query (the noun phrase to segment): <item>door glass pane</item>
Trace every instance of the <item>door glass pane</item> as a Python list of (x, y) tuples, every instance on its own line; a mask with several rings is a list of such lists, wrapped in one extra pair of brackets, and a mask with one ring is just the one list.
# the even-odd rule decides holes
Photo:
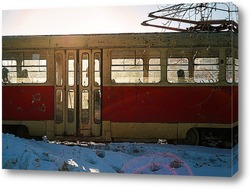
[(68, 85), (70, 86), (74, 86), (74, 69), (75, 65), (74, 54), (69, 54), (68, 61)]
[(58, 86), (62, 86), (63, 82), (63, 57), (62, 53), (58, 53), (55, 55), (56, 69), (56, 85)]
[(89, 95), (88, 90), (83, 90), (82, 93), (82, 105), (81, 112), (82, 118), (81, 120), (82, 124), (88, 124), (89, 122)]
[(55, 120), (56, 118), (56, 123), (58, 124), (63, 123), (63, 103), (62, 90), (56, 90), (56, 116)]
[(95, 53), (94, 57), (95, 71), (95, 86), (100, 86), (101, 82), (100, 77), (100, 66), (101, 62), (100, 57), (100, 53)]
[(67, 110), (68, 116), (67, 116), (68, 118), (67, 119), (69, 123), (75, 122), (74, 121), (74, 90), (69, 90), (68, 93), (68, 112)]
[(89, 71), (89, 54), (87, 53), (83, 53), (82, 56), (82, 85), (84, 86), (88, 86), (89, 80), (88, 81)]
[(95, 113), (94, 118), (94, 122), (98, 124), (101, 122), (101, 91), (99, 90), (95, 90), (94, 93), (94, 115)]

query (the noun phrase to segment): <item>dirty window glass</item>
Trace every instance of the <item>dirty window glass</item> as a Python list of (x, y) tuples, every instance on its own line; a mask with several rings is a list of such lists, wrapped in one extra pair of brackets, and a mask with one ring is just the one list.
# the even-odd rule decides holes
[(239, 63), (237, 58), (235, 58), (235, 66), (234, 73), (235, 71), (234, 78), (235, 82), (238, 83), (239, 81), (239, 77), (238, 73), (239, 67)]
[(89, 84), (89, 54), (87, 53), (83, 53), (82, 56), (82, 85), (84, 86), (88, 86)]
[(68, 59), (68, 85), (70, 86), (74, 86), (75, 80), (75, 61), (74, 54), (69, 54)]
[(156, 50), (150, 49), (146, 49), (148, 50), (142, 49), (144, 50), (116, 50), (111, 52), (111, 81), (114, 83), (158, 83), (161, 79), (160, 52)]
[(167, 73), (167, 78), (168, 82), (173, 83), (179, 83), (192, 82), (192, 78), (189, 77), (188, 64), (188, 59), (186, 58), (181, 58), (175, 57), (177, 58), (168, 58)]
[(100, 73), (101, 69), (100, 71), (101, 63), (101, 57), (100, 53), (95, 53), (94, 58), (95, 56), (94, 61), (94, 69), (95, 73), (94, 76), (95, 80), (94, 78), (95, 82), (94, 84), (95, 86), (99, 86), (101, 85), (101, 81), (100, 77), (101, 79), (100, 75), (101, 75)]
[(217, 58), (196, 58), (194, 62), (194, 81), (197, 83), (215, 83), (219, 81), (219, 77), (218, 79), (219, 73), (219, 63), (218, 65), (219, 59)]
[(26, 52), (28, 53), (5, 53), (3, 54), (2, 67), (2, 82), (5, 83), (45, 83), (47, 79), (47, 66), (46, 53), (30, 53)]

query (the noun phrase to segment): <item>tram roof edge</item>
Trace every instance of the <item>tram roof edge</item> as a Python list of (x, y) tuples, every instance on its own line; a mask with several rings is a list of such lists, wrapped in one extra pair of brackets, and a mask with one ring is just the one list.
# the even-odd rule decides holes
[(228, 31), (223, 32), (171, 32), (149, 33), (129, 33), (107, 34), (78, 34), (56, 35), (42, 35), (2, 36), (2, 49), (18, 49), (25, 48), (23, 49), (46, 48), (112, 48), (140, 47), (184, 47), (182, 48), (193, 46), (199, 47), (200, 46), (215, 46), (219, 47), (224, 46), (232, 46), (238, 47), (238, 34)]

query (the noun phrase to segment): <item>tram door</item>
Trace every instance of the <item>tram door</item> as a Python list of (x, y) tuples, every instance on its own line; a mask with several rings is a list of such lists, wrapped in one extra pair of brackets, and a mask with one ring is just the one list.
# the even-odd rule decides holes
[(56, 80), (55, 93), (55, 135), (64, 135), (88, 137), (93, 136), (100, 136), (101, 132), (101, 50), (59, 50), (55, 52), (55, 76)]

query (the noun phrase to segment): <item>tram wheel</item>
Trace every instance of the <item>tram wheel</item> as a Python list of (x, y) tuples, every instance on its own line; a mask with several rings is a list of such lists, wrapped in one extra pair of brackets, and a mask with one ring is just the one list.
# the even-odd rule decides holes
[(17, 134), (16, 135), (21, 138), (25, 138), (28, 139), (30, 137), (28, 128), (26, 126), (22, 125), (20, 125), (17, 130)]
[(190, 129), (189, 129), (186, 135), (186, 137), (185, 144), (190, 145), (198, 145), (200, 140), (199, 132), (196, 130), (198, 129), (192, 128)]

